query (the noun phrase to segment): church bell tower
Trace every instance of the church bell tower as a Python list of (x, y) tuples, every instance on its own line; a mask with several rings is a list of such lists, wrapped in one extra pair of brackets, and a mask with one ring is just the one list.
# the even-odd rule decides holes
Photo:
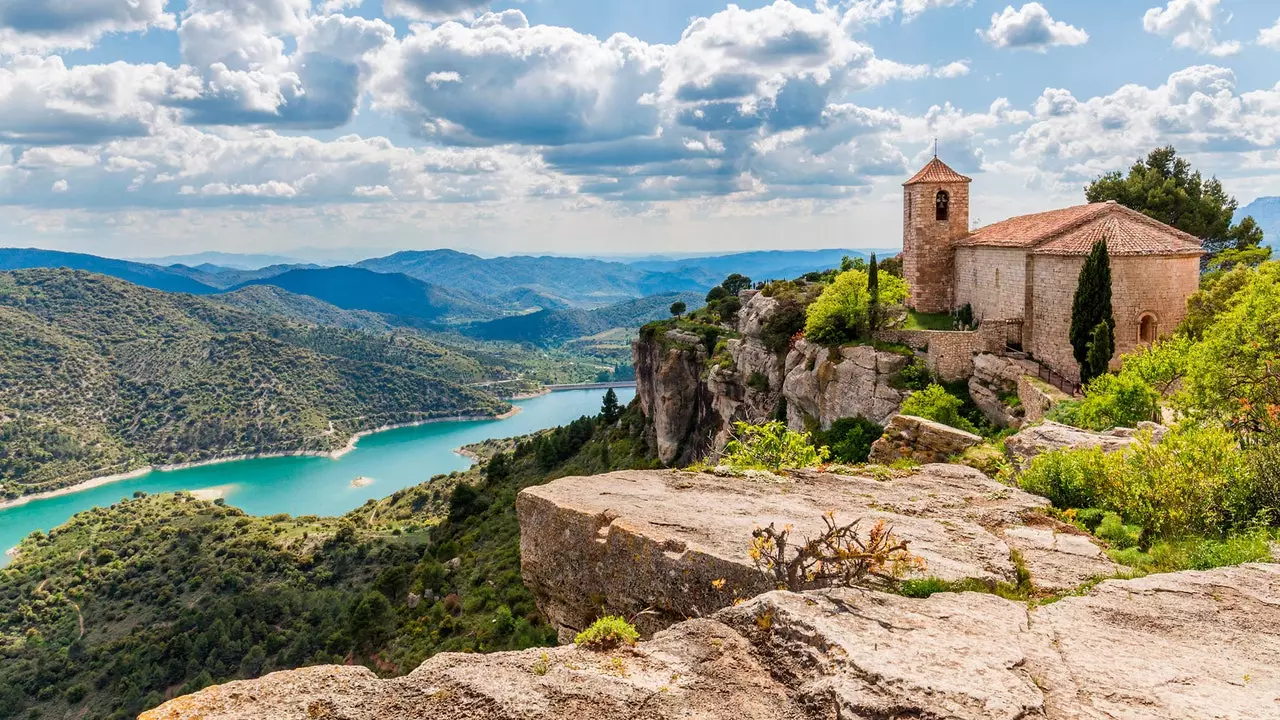
[(950, 312), (953, 308), (955, 243), (969, 234), (969, 186), (971, 179), (954, 171), (935, 156), (931, 162), (904, 184), (903, 261), (904, 278), (911, 288), (907, 305), (918, 311), (927, 313)]

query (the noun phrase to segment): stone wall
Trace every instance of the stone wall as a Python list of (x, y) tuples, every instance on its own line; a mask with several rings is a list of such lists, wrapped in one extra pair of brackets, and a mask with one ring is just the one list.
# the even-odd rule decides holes
[[(952, 310), (955, 258), (953, 242), (969, 233), (969, 188), (967, 183), (924, 183), (904, 187), (903, 225), (904, 231), (903, 245), (904, 276), (910, 287), (909, 305), (922, 312), (946, 312)], [(935, 200), (938, 190), (945, 190), (949, 195), (949, 217), (947, 221), (936, 221)]]
[(1026, 251), (1019, 248), (962, 247), (956, 249), (955, 270), (955, 306), (971, 305), (975, 319), (1023, 319), (1025, 304)]
[[(1156, 317), (1159, 336), (1168, 336), (1185, 317), (1187, 299), (1199, 286), (1199, 258), (1193, 257), (1112, 256), (1111, 260), (1113, 312), (1117, 325), (1115, 333), (1117, 355), (1112, 367), (1118, 367), (1118, 358), (1138, 347), (1139, 322), (1145, 314)], [(1030, 338), (1027, 348), (1034, 358), (1074, 381), (1078, 381), (1080, 376), (1069, 339), (1072, 303), (1085, 257), (1035, 255), (1032, 260), (1031, 323), (1025, 332)]]
[(1132, 352), (1140, 345), (1139, 330), (1141, 318), (1149, 314), (1155, 318), (1159, 337), (1169, 336), (1186, 317), (1186, 299), (1200, 287), (1199, 257), (1113, 257), (1111, 261), (1113, 285), (1113, 310), (1117, 325), (1115, 331), (1117, 357)]
[(926, 366), (944, 380), (950, 382), (967, 379), (973, 374), (973, 355), (983, 353), (1001, 354), (1005, 351), (1009, 333), (1018, 334), (1016, 321), (1012, 323), (991, 321), (982, 324), (977, 331), (895, 330), (879, 330), (874, 337), (881, 342), (900, 344), (919, 350), (927, 350)]

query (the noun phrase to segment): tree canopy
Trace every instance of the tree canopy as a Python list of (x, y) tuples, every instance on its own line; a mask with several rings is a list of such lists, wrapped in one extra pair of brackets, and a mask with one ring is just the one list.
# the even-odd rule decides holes
[(1217, 177), (1204, 180), (1185, 158), (1178, 157), (1174, 147), (1166, 146), (1151, 151), (1145, 159), (1138, 160), (1126, 174), (1116, 171), (1097, 178), (1086, 188), (1086, 197), (1090, 203), (1111, 200), (1200, 238), (1208, 251), (1215, 254), (1227, 250), (1246, 250), (1259, 247), (1264, 233), (1251, 216), (1234, 223), (1234, 215), (1238, 207), (1237, 200), (1226, 193)]

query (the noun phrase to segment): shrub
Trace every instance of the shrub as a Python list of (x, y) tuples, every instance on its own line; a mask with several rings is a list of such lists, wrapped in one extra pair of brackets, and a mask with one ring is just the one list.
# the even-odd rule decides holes
[(820, 465), (828, 460), (829, 452), (826, 448), (814, 448), (810, 434), (790, 431), (785, 424), (779, 421), (773, 421), (760, 426), (755, 426), (742, 422), (735, 423), (734, 437), (726, 445), (722, 461), (735, 470), (759, 469), (768, 470), (798, 469)]
[(634, 626), (623, 617), (615, 616), (606, 616), (597, 620), (590, 626), (575, 637), (575, 643), (579, 646), (598, 651), (613, 649), (624, 645), (628, 646), (635, 645), (639, 637), (639, 633)]
[(761, 372), (754, 371), (746, 382), (747, 387), (762, 393), (767, 393), (770, 389), (770, 385), (769, 378)]
[(976, 426), (962, 415), (963, 400), (949, 393), (940, 385), (932, 384), (923, 390), (911, 394), (903, 404), (900, 413), (923, 418), (969, 432), (977, 434), (978, 430)]
[(1123, 373), (1119, 376), (1108, 374), (1100, 375), (1088, 384), (1084, 400), (1080, 403), (1077, 421), (1080, 427), (1100, 431), (1118, 427), (1134, 428), (1139, 422), (1155, 420), (1158, 416), (1160, 396), (1154, 389), (1135, 374)]
[(1099, 500), (1094, 489), (1094, 478), (1107, 472), (1106, 458), (1100, 449), (1093, 449), (1052, 451), (1037, 456), (1019, 478), (1019, 484), (1024, 490), (1047, 498), (1056, 507), (1061, 509), (1076, 508), (1089, 508), (1095, 506)]
[(1082, 402), (1077, 400), (1065, 400), (1054, 405), (1045, 413), (1045, 419), (1054, 422), (1074, 427), (1082, 427), (1082, 422), (1080, 413)]
[(788, 349), (792, 338), (798, 333), (804, 330), (806, 318), (805, 308), (802, 302), (794, 297), (779, 298), (779, 305), (771, 315), (763, 322), (760, 337), (762, 343), (770, 352), (779, 353)]
[(896, 384), (901, 388), (915, 391), (927, 388), (933, 382), (932, 374), (923, 360), (913, 355), (911, 361), (898, 373)]
[[(838, 275), (807, 310), (805, 333), (807, 339), (829, 345), (836, 345), (866, 337), (869, 333), (871, 296), (868, 286), (868, 273), (860, 270), (849, 270)], [(878, 302), (884, 306), (900, 304), (906, 300), (908, 287), (905, 281), (885, 273), (879, 280)]]
[(1137, 546), (1141, 535), (1141, 528), (1136, 526), (1127, 526), (1117, 513), (1106, 513), (1094, 531), (1096, 535), (1118, 549), (1124, 549)]
[(872, 445), (883, 433), (883, 428), (873, 421), (860, 417), (838, 419), (829, 430), (818, 433), (816, 439), (816, 445), (828, 447), (832, 461), (849, 464), (865, 463), (868, 459)]
[(924, 569), (924, 561), (910, 553), (905, 542), (898, 539), (882, 519), (872, 526), (864, 541), (858, 531), (860, 520), (844, 525), (837, 524), (833, 512), (823, 515), (824, 529), (820, 535), (794, 546), (790, 544), (790, 525), (778, 531), (773, 524), (753, 531), (749, 554), (762, 574), (779, 588), (794, 591), (825, 587), (846, 587), (869, 584), (893, 587), (909, 570)]

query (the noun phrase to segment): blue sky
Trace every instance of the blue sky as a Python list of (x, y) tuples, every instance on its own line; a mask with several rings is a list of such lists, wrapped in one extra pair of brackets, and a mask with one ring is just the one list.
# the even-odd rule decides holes
[(900, 242), (900, 182), (929, 158), (936, 137), (944, 160), (974, 178), (972, 217), (981, 222), (1083, 201), (1083, 183), (1162, 144), (1173, 144), (1242, 201), (1280, 193), (1280, 4), (1269, 0), (1046, 0), (1031, 3), (978, 0), (862, 0), (723, 4), (706, 0), (537, 0), (489, 3), (468, 0), (0, 0), (0, 242), (135, 257), (212, 250), (354, 256), (404, 248), (456, 247), (491, 254), (546, 252), (587, 254), (815, 247), (887, 247)]

